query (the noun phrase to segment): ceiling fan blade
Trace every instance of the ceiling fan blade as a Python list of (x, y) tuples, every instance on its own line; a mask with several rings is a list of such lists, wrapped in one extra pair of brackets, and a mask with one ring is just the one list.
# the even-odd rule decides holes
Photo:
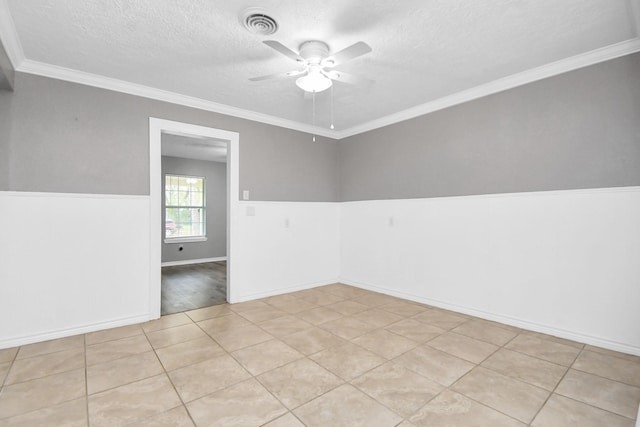
[(334, 54), (327, 58), (323, 62), (323, 66), (330, 67), (336, 66), (343, 63), (355, 58), (366, 54), (372, 51), (371, 47), (364, 42), (360, 41)]
[(370, 79), (363, 77), (340, 71), (332, 70), (327, 72), (323, 72), (326, 76), (335, 81), (355, 85), (369, 85), (375, 82)]
[(295, 61), (301, 63), (305, 60), (297, 53), (293, 51), (279, 42), (274, 40), (267, 40), (262, 42), (285, 56)]
[(297, 76), (307, 71), (305, 70), (295, 70), (291, 71), (282, 73), (278, 73), (251, 78), (248, 80), (253, 81), (261, 81), (273, 79), (282, 79)]

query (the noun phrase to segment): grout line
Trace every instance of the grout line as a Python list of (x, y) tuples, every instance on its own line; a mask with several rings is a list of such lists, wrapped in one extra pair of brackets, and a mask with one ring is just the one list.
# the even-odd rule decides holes
[(89, 403), (88, 382), (88, 376), (87, 353), (87, 343), (86, 334), (83, 335), (84, 357), (84, 362), (85, 384), (85, 399), (86, 423), (87, 427), (89, 427), (90, 423)]

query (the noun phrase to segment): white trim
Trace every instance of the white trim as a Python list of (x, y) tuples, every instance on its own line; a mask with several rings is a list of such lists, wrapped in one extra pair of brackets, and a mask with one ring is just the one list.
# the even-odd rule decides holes
[(531, 69), (440, 98), (369, 122), (336, 132), (335, 138), (341, 139), (397, 123), (470, 101), (530, 83), (609, 60), (640, 51), (640, 38), (635, 38), (558, 61)]
[(167, 244), (188, 243), (200, 242), (204, 242), (208, 240), (206, 236), (200, 236), (196, 237), (185, 237), (165, 238), (163, 243)]
[(334, 131), (311, 125), (219, 103), (207, 100), (117, 79), (26, 59), (15, 69), (17, 71), (76, 83), (156, 100), (240, 118), (330, 138), (335, 138)]
[(18, 36), (14, 21), (11, 15), (8, 4), (6, 0), (0, 0), (0, 41), (4, 47), (7, 54), (15, 70), (17, 71), (20, 65), (24, 62), (25, 58), (24, 52)]
[(632, 346), (622, 343), (611, 341), (601, 338), (569, 331), (512, 317), (504, 316), (427, 298), (390, 289), (362, 283), (348, 279), (343, 277), (339, 279), (339, 283), (408, 300), (441, 308), (448, 310), (473, 316), (483, 319), (494, 321), (507, 325), (571, 340), (629, 354), (640, 355), (640, 347)]
[(145, 322), (149, 319), (148, 312), (140, 315), (110, 320), (111, 321), (102, 322), (71, 328), (57, 330), (2, 340), (0, 340), (0, 349), (9, 348), (66, 337), (87, 333)]
[(406, 202), (423, 202), (424, 200), (435, 201), (448, 201), (454, 199), (469, 199), (473, 198), (480, 199), (503, 198), (543, 196), (564, 196), (570, 194), (588, 194), (609, 193), (636, 192), (640, 192), (640, 186), (626, 186), (622, 187), (609, 187), (578, 189), (556, 190), (526, 191), (507, 193), (493, 193), (465, 195), (425, 197), (415, 198), (379, 199), (369, 199), (348, 201), (338, 202), (343, 204), (352, 203), (360, 204), (365, 203), (377, 204), (384, 203), (395, 203), (399, 201)]
[(223, 257), (217, 257), (200, 259), (196, 259), (177, 261), (162, 262), (161, 265), (163, 267), (177, 266), (186, 265), (206, 263), (215, 262), (227, 261), (227, 256)]
[(137, 195), (115, 194), (85, 193), (69, 193), (47, 192), (16, 191), (15, 191), (0, 191), (0, 195), (4, 195), (14, 197), (32, 197), (36, 198), (47, 197), (70, 198), (108, 199), (134, 199), (145, 200), (149, 199), (149, 195)]
[(234, 241), (239, 203), (239, 134), (235, 132), (150, 117), (149, 123), (150, 179), (150, 190), (149, 213), (150, 217), (149, 246), (149, 315), (151, 319), (160, 317), (160, 305), (161, 291), (160, 287), (161, 249), (162, 236), (161, 229), (161, 220), (162, 212), (161, 193), (162, 189), (161, 180), (161, 135), (163, 131), (178, 132), (187, 135), (203, 136), (227, 141), (227, 257), (229, 258), (227, 268), (227, 300), (232, 303), (234, 297), (232, 284), (234, 270), (233, 266), (235, 246)]
[(15, 67), (16, 71), (58, 79), (129, 94), (213, 112), (335, 139), (341, 139), (390, 125), (476, 99), (557, 75), (640, 51), (640, 38), (634, 38), (525, 71), (484, 84), (371, 121), (340, 131), (336, 131), (226, 105), (202, 99), (89, 73), (26, 59), (21, 59)]

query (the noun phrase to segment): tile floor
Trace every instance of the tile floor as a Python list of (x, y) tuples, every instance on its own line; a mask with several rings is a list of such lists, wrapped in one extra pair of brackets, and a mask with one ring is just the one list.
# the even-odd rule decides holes
[(259, 426), (280, 427), (303, 426), (437, 426), (633, 427), (640, 399), (640, 358), (523, 330), (338, 284), (235, 305), (221, 305), (163, 317), (156, 321), (0, 351), (0, 426)]

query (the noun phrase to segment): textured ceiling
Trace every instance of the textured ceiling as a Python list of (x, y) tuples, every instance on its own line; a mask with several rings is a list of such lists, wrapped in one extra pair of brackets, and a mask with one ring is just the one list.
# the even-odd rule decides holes
[(227, 163), (227, 145), (226, 141), (221, 141), (210, 138), (204, 138), (163, 133), (161, 140), (161, 155), (166, 156)]
[[(338, 69), (375, 80), (375, 84), (367, 86), (334, 85), (334, 110), (336, 131), (345, 130), (509, 76), (637, 37), (637, 0), (378, 0), (374, 1), (344, 0), (303, 1), (297, 0), (265, 0), (260, 2), (208, 0), (6, 0), (26, 59), (143, 85), (305, 124), (312, 124), (311, 103), (295, 85), (295, 80), (249, 82), (250, 77), (294, 69), (296, 64), (263, 44), (263, 40), (274, 39), (295, 50), (302, 41), (313, 39), (325, 41), (333, 52), (363, 40), (373, 48), (371, 53), (342, 65)], [(265, 7), (279, 22), (280, 28), (276, 35), (265, 37), (250, 33), (239, 23), (239, 15), (247, 6)], [(327, 128), (330, 122), (329, 91), (317, 95), (317, 125)]]

